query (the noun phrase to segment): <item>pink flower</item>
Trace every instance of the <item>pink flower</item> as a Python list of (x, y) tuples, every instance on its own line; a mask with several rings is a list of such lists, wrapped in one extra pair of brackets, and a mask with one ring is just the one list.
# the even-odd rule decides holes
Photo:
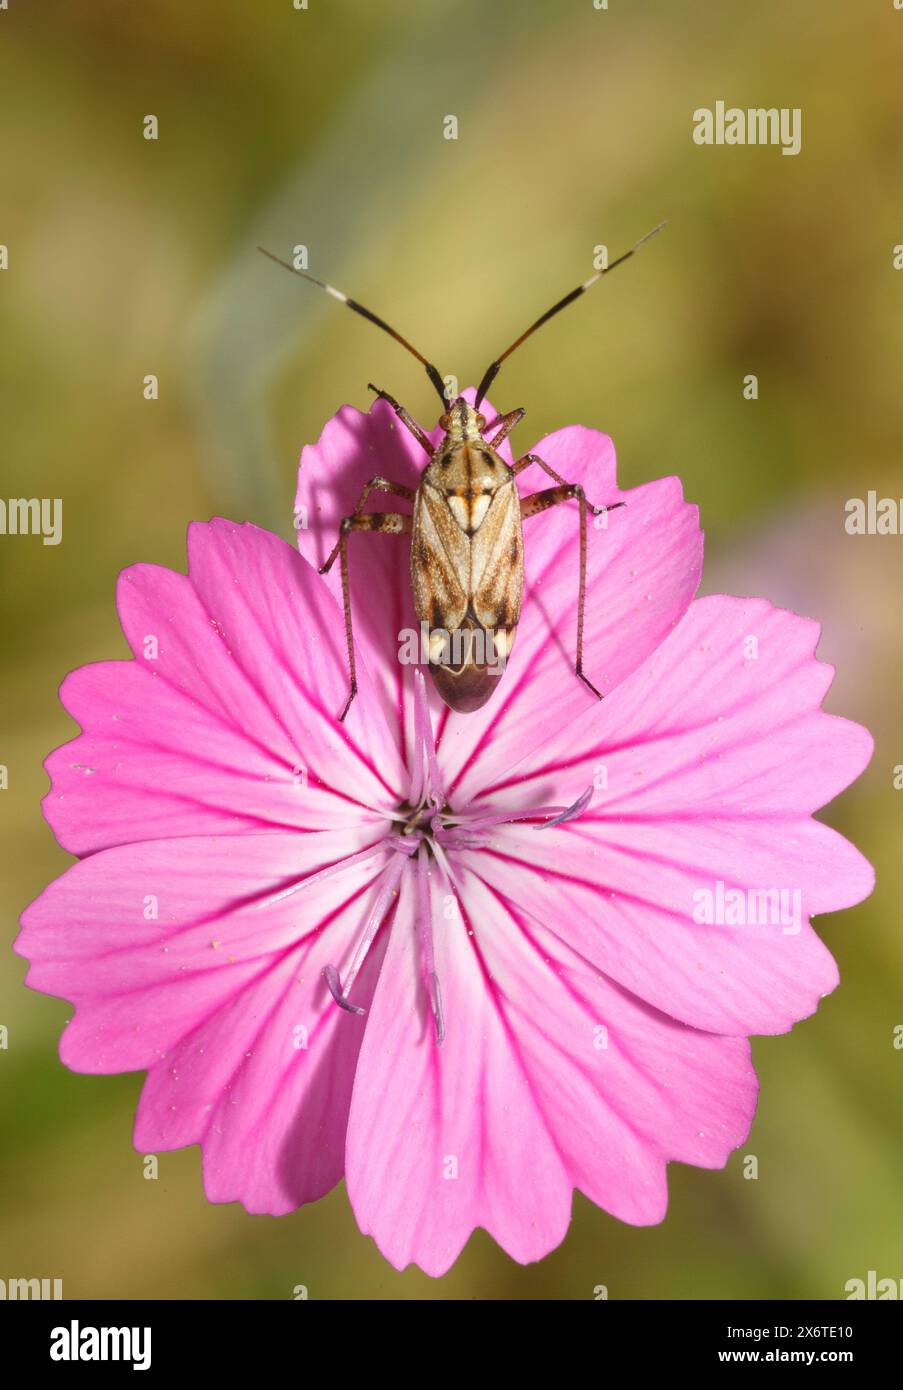
[[(697, 518), (673, 477), (618, 494), (610, 440), (575, 426), (542, 441), (541, 455), (599, 503), (628, 502), (591, 535), (585, 671), (608, 695), (600, 704), (575, 678), (576, 504), (526, 521), (526, 595), (515, 652), (492, 700), (476, 713), (454, 715), (394, 653), (398, 631), (413, 624), (403, 537), (352, 536), (350, 552), (360, 691), (344, 726), (335, 722), (348, 690), (342, 613), (311, 566), (272, 534), (222, 521), (189, 528), (189, 576), (142, 564), (122, 574), (118, 610), (135, 659), (85, 667), (66, 678), (62, 699), (85, 732), (49, 757), (48, 820), (77, 862), (25, 912), (17, 949), (31, 960), (28, 984), (76, 1004), (60, 1046), (63, 1062), (81, 1072), (148, 1071), (136, 1121), (135, 1147), (152, 1153), (200, 1143), (207, 1197), (278, 1215), (325, 1194), (344, 1174), (357, 1220), (393, 1264), (443, 1274), (479, 1225), (520, 1262), (541, 1258), (566, 1234), (574, 1186), (624, 1222), (657, 1223), (666, 1213), (668, 1160), (719, 1168), (749, 1132), (757, 1091), (746, 1035), (786, 1031), (838, 983), (835, 965), (808, 918), (858, 902), (872, 887), (871, 867), (841, 836), (810, 817), (862, 771), (872, 747), (866, 731), (819, 709), (832, 672), (815, 659), (816, 625), (761, 601), (717, 596), (692, 603), (702, 560)], [(367, 477), (376, 471), (415, 485), (416, 447), (380, 403), (366, 416), (345, 407), (302, 458), (301, 548), (320, 561)], [(749, 902), (777, 903), (765, 922), (749, 921)]]

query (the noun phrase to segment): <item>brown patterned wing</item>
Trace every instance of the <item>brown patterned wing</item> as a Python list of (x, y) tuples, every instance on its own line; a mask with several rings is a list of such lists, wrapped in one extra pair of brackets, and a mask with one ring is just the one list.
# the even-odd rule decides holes
[(523, 589), (523, 542), (519, 495), (513, 481), (496, 490), (484, 519), (471, 541), (471, 603), (475, 615), (484, 628), (511, 634), (508, 643), (509, 652), (520, 613)]
[(419, 620), (428, 624), (431, 630), (438, 627), (452, 633), (460, 627), (467, 613), (469, 597), (468, 592), (471, 559), (469, 539), (461, 530), (450, 511), (443, 495), (425, 482), (418, 491), (414, 504), (411, 552), (411, 579), (415, 610)]

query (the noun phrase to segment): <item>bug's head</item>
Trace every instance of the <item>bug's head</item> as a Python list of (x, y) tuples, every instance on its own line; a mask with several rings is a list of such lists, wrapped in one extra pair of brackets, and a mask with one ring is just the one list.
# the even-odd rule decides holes
[(486, 425), (485, 417), (466, 402), (463, 396), (458, 396), (450, 405), (439, 421), (439, 427), (446, 432), (452, 442), (479, 439)]

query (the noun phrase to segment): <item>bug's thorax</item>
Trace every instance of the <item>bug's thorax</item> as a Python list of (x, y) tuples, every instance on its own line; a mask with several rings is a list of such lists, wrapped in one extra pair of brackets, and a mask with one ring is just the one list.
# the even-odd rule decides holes
[(462, 531), (470, 537), (476, 532), (484, 519), (491, 500), (500, 487), (511, 482), (512, 471), (484, 439), (485, 419), (459, 397), (439, 423), (445, 434), (423, 476), (423, 484), (441, 494)]

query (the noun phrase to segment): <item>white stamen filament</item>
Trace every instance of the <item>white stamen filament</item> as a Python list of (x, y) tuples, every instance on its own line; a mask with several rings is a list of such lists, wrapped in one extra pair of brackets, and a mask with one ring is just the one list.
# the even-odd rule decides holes
[(543, 817), (553, 817), (534, 829), (543, 829), (576, 817), (585, 810), (592, 798), (593, 788), (589, 787), (570, 807), (550, 806), (535, 807), (519, 812), (510, 812), (488, 813), (484, 815), (447, 815), (442, 818), (443, 826), (454, 829), (481, 831), (492, 826), (511, 823)]
[(413, 673), (414, 685), (414, 732), (415, 748), (410, 801), (417, 811), (427, 802), (437, 809), (445, 803), (445, 792), (441, 772), (439, 768), (426, 694), (425, 680), (422, 671), (415, 669)]
[(445, 1026), (439, 980), (435, 965), (435, 948), (430, 907), (430, 894), (428, 856), (425, 847), (421, 845), (417, 857), (418, 924), (425, 981), (435, 1024), (437, 1046), (441, 1046), (445, 1036)]
[[(349, 1004), (348, 996), (397, 890), (405, 862), (405, 858), (393, 860), (383, 869), (379, 878), (380, 888), (375, 902), (366, 920), (365, 925), (343, 983), (335, 966), (327, 966), (323, 973), (330, 991), (341, 1006), (360, 1014), (365, 1012), (363, 1008)], [(398, 848), (407, 859), (417, 848), (420, 836), (391, 847)]]

